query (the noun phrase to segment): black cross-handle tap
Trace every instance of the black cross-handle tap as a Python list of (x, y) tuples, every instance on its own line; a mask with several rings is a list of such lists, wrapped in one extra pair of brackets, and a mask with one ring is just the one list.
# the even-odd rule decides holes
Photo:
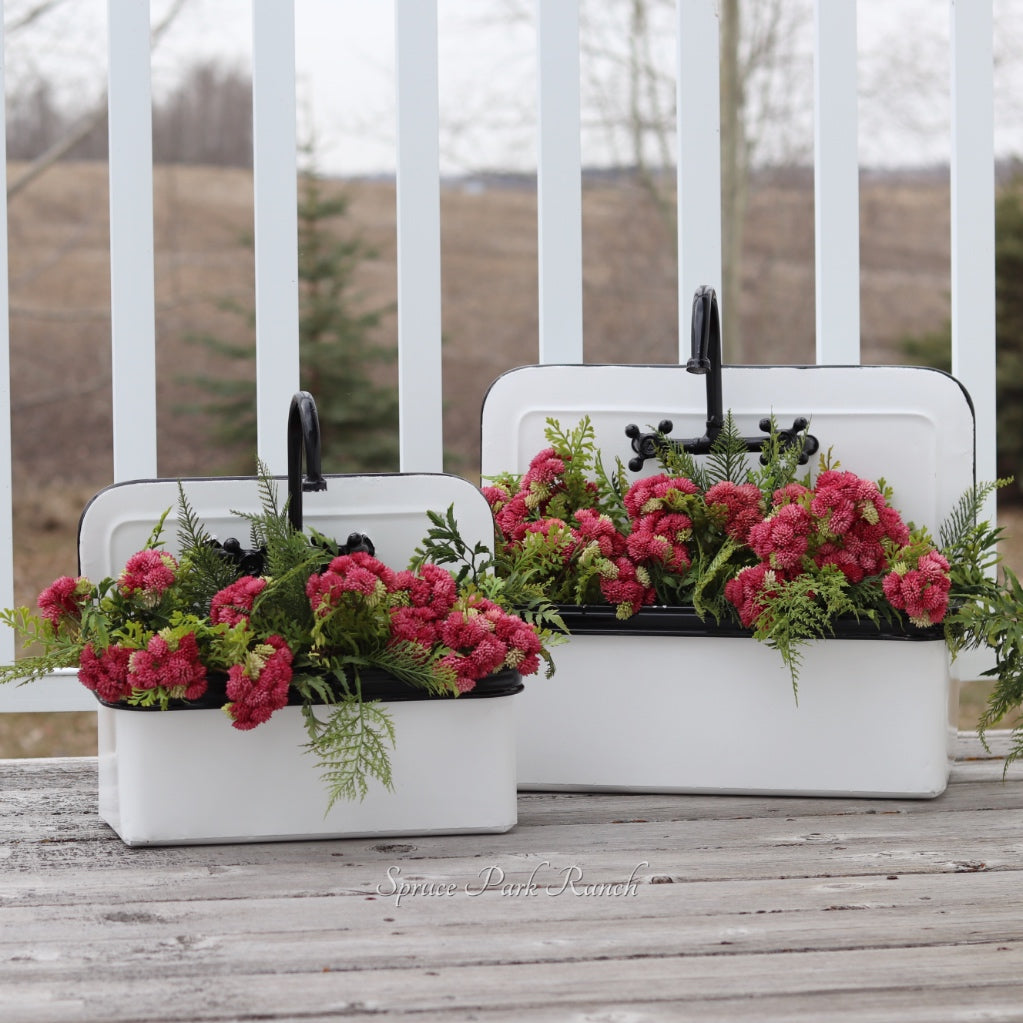
[[(636, 424), (629, 424), (625, 431), (635, 455), (628, 464), (631, 471), (639, 472), (646, 460), (656, 457), (668, 447), (694, 454), (708, 454), (724, 427), (722, 391), (722, 353), (720, 319), (716, 293), (712, 287), (704, 285), (696, 289), (693, 302), (691, 326), (691, 356), (686, 365), (687, 372), (706, 376), (706, 396), (707, 408), (706, 431), (703, 436), (682, 441), (667, 438), (674, 426), (670, 420), (661, 420), (656, 432), (642, 433)], [(801, 416), (794, 419), (791, 429), (778, 430), (777, 435), (782, 448), (801, 444), (799, 461), (802, 465), (820, 448), (817, 438), (807, 433), (808, 420)], [(761, 451), (766, 437), (743, 437), (748, 452)], [(766, 417), (759, 421), (759, 428), (766, 433), (771, 432), (772, 418)], [(761, 453), (761, 462), (767, 461)]]

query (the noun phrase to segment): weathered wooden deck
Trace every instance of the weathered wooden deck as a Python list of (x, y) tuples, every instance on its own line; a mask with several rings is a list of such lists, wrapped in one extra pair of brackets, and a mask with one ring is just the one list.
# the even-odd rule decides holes
[[(1002, 780), (1002, 763), (983, 754), (975, 739), (963, 737), (949, 790), (931, 802), (643, 795), (522, 794), (519, 827), (505, 835), (168, 848), (129, 849), (97, 818), (95, 760), (0, 761), (0, 1019), (8, 1023), (43, 1021), (323, 1020), (380, 1018), (591, 1021), (702, 1020), (950, 1021), (1023, 1019), (1023, 769)], [(401, 882), (430, 888), (398, 899), (392, 892)]]

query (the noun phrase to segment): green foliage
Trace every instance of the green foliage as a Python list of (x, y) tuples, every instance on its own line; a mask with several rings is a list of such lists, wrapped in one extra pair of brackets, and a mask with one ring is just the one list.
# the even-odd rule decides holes
[(489, 548), (480, 541), (471, 550), (461, 537), (452, 504), (443, 516), (437, 512), (428, 509), (427, 515), (431, 525), (421, 545), (416, 548), (411, 564), (417, 569), (429, 561), (439, 565), (457, 565), (456, 580), (459, 585), (467, 579), (477, 586), (485, 574), (494, 569), (494, 557)]
[(708, 486), (723, 481), (738, 483), (746, 482), (749, 474), (749, 456), (742, 434), (734, 420), (731, 411), (728, 411), (721, 431), (714, 440), (706, 462), (705, 473)]
[[(377, 257), (375, 251), (356, 235), (342, 233), (341, 225), (348, 212), (349, 198), (328, 188), (323, 178), (313, 170), (301, 175), (298, 220), (300, 386), (314, 394), (318, 405), (325, 472), (388, 471), (397, 469), (398, 399), (396, 381), (396, 352), (377, 343), (376, 336), (391, 306), (368, 307), (356, 288), (359, 270), (364, 263)], [(237, 364), (226, 376), (206, 374), (191, 381), (206, 398), (198, 408), (213, 417), (216, 439), (247, 461), (256, 445), (254, 350), (250, 343), (236, 344), (208, 333), (190, 338), (216, 359)], [(223, 307), (254, 325), (253, 311), (229, 302)]]
[(798, 698), (798, 680), (802, 659), (802, 647), (810, 641), (833, 635), (836, 620), (843, 615), (859, 619), (864, 617), (877, 622), (877, 613), (853, 599), (848, 581), (841, 571), (828, 564), (814, 572), (810, 591), (806, 577), (778, 583), (775, 589), (763, 597), (764, 610), (756, 621), (754, 637), (778, 652), (789, 669), (794, 693)]
[(308, 702), (303, 705), (303, 714), (309, 740), (307, 747), (315, 757), (328, 793), (327, 813), (340, 800), (363, 800), (369, 792), (369, 778), (377, 779), (388, 791), (393, 789), (389, 752), (395, 745), (395, 732), (392, 720), (384, 707), (377, 701), (363, 701), (358, 691), (332, 703), (327, 717), (321, 720)]
[[(800, 459), (803, 453), (804, 442), (787, 445), (783, 444), (773, 413), (770, 418), (770, 427), (761, 450), (762, 461), (758, 462), (758, 466), (750, 472), (749, 481), (758, 487), (766, 497), (789, 484), (795, 482), (806, 486), (810, 486), (811, 474), (808, 468), (800, 473)], [(820, 461), (820, 471), (835, 467), (827, 464), (828, 456), (822, 455)]]

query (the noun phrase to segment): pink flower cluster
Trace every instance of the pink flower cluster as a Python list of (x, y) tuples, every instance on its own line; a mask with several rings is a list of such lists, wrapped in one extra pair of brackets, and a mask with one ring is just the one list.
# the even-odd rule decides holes
[(764, 519), (761, 503), (761, 493), (758, 487), (753, 484), (738, 484), (728, 481), (722, 481), (709, 488), (704, 495), (704, 499), (709, 509), (720, 505), (724, 510), (724, 529), (728, 536), (740, 543), (747, 543), (751, 529)]
[(249, 620), (256, 598), (265, 590), (267, 583), (264, 578), (244, 576), (217, 593), (212, 599), (210, 609), (210, 618), (212, 623), (233, 626)]
[(92, 584), (83, 577), (74, 578), (67, 576), (61, 576), (39, 594), (37, 605), (43, 617), (56, 628), (60, 625), (63, 619), (80, 620), (83, 606), (92, 599), (93, 591)]
[[(852, 585), (889, 571), (889, 552), (910, 543), (910, 532), (897, 511), (888, 505), (877, 485), (852, 473), (829, 470), (821, 474), (812, 490), (793, 483), (775, 492), (771, 514), (748, 528), (748, 544), (761, 563), (744, 569), (726, 584), (725, 597), (737, 608), (743, 626), (753, 626), (764, 608), (764, 598), (781, 582), (790, 581), (815, 568), (835, 566)], [(949, 586), (948, 563), (935, 551), (920, 558), (921, 568), (888, 575), (883, 588), (892, 606), (908, 612), (915, 623), (941, 621), (946, 611)]]
[(147, 607), (155, 607), (166, 592), (174, 584), (178, 565), (176, 559), (168, 553), (150, 549), (144, 549), (131, 556), (126, 564), (118, 582), (119, 589), (125, 597), (134, 597)]
[(942, 621), (947, 609), (951, 582), (948, 561), (937, 551), (930, 551), (919, 557), (914, 569), (901, 562), (884, 578), (883, 589), (886, 597), (893, 607), (905, 611), (913, 624), (923, 627)]
[(439, 663), (453, 672), (460, 692), (471, 690), (479, 679), (508, 666), (526, 675), (538, 671), (541, 643), (535, 628), (481, 596), (459, 598), (455, 578), (444, 569), (428, 563), (419, 572), (403, 571), (395, 573), (369, 554), (359, 553), (334, 559), (325, 572), (311, 577), (306, 588), (313, 612), (324, 617), (348, 595), (375, 607), (384, 604), (390, 617), (389, 643), (419, 646), (424, 663), (438, 644), (448, 648)]
[(323, 573), (310, 576), (305, 589), (314, 613), (324, 618), (343, 601), (345, 594), (354, 594), (369, 606), (376, 606), (394, 587), (395, 573), (367, 552), (358, 552), (334, 558)]
[(233, 665), (228, 671), (227, 694), (229, 702), (225, 707), (234, 727), (240, 730), (249, 730), (270, 719), (273, 713), (287, 704), (292, 674), (292, 652), (280, 635), (272, 635), (248, 654), (244, 663)]
[(195, 633), (189, 632), (177, 639), (158, 633), (152, 635), (143, 649), (132, 649), (121, 644), (113, 644), (98, 653), (91, 643), (86, 644), (80, 657), (79, 678), (83, 685), (108, 702), (116, 702), (128, 698), (133, 692), (164, 688), (173, 699), (196, 700), (207, 691), (207, 671), (200, 658), (200, 653)]
[(693, 520), (681, 508), (685, 507), (683, 499), (687, 496), (699, 493), (699, 488), (688, 478), (662, 475), (636, 481), (625, 494), (624, 503), (630, 517), (630, 531), (626, 543), (628, 556), (636, 567), (647, 565), (662, 565), (673, 573), (684, 574), (691, 564), (691, 560), (688, 544), (692, 537)]
[(516, 492), (512, 494), (503, 486), (485, 487), (483, 492), (491, 506), (498, 526), (507, 540), (512, 543), (520, 543), (529, 527), (529, 520), (542, 519), (552, 498), (564, 488), (563, 475), (566, 461), (557, 455), (553, 448), (546, 448), (535, 455), (522, 479)]

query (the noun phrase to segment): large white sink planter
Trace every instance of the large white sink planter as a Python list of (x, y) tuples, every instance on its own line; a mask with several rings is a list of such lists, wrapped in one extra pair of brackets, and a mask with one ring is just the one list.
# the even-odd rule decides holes
[[(944, 643), (940, 638), (864, 638), (862, 628), (853, 628), (858, 638), (828, 638), (808, 647), (801, 667), (798, 704), (780, 655), (735, 628), (720, 630), (680, 610), (645, 610), (627, 623), (617, 622), (609, 608), (587, 608), (584, 617), (569, 617), (572, 639), (553, 650), (557, 672), (551, 681), (531, 687), (516, 703), (519, 788), (668, 792), (925, 797), (938, 796), (947, 785), (958, 702)], [(744, 434), (756, 434), (758, 421), (771, 412), (783, 426), (804, 415), (823, 450), (832, 447), (846, 470), (891, 484), (903, 517), (936, 531), (974, 477), (974, 435), (971, 402), (959, 383), (946, 374), (914, 367), (723, 367), (724, 401)], [(605, 465), (631, 456), (625, 428), (633, 422), (645, 429), (670, 418), (677, 438), (702, 435), (706, 416), (703, 383), (680, 366), (603, 366), (529, 366), (499, 377), (485, 399), (482, 422), (482, 473), (524, 472), (532, 455), (545, 446), (544, 425), (549, 416), (570, 427), (589, 414)], [(650, 461), (636, 477), (659, 471)]]
[[(490, 690), (481, 683), (479, 695), (454, 698), (387, 700), (397, 740), (390, 754), (393, 791), (373, 782), (363, 802), (339, 802), (326, 814), (327, 794), (314, 758), (302, 749), (307, 739), (298, 706), (287, 706), (255, 730), (239, 732), (220, 709), (140, 710), (99, 706), (99, 813), (128, 845), (178, 844), (508, 831), (517, 821), (513, 698), (520, 687), (517, 674), (509, 673)], [(327, 492), (305, 495), (305, 523), (330, 536), (343, 539), (355, 530), (371, 535), (381, 561), (402, 569), (429, 525), (424, 510), (453, 504), (467, 541), (490, 540), (492, 525), (489, 508), (475, 487), (451, 475), (327, 476)], [(178, 494), (177, 481), (159, 480), (121, 484), (100, 492), (83, 513), (79, 541), (81, 572), (94, 580), (118, 573), (128, 557), (144, 544), (157, 518), (170, 507), (165, 536), (175, 537)], [(191, 506), (215, 536), (247, 539), (245, 525), (231, 511), (258, 512), (259, 498), (256, 480), (219, 478), (182, 481)]]

